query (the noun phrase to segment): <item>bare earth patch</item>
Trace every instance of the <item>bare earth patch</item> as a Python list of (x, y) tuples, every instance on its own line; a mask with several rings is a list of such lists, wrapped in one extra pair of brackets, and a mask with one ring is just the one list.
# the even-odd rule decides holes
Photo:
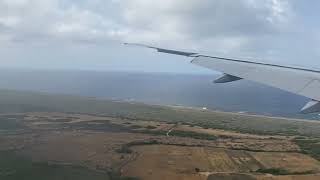
[[(137, 159), (123, 168), (123, 174), (130, 176), (137, 176), (143, 179), (178, 179), (205, 179), (211, 175), (218, 172), (241, 173), (248, 173), (253, 172), (261, 168), (270, 167), (276, 168), (280, 166), (296, 172), (297, 168), (301, 171), (310, 171), (319, 172), (319, 162), (302, 154), (292, 153), (277, 153), (259, 152), (255, 153), (244, 151), (240, 151), (217, 148), (195, 147), (185, 147), (162, 145), (153, 145), (151, 146), (143, 146), (135, 147), (134, 149), (138, 154)], [(210, 179), (214, 179), (215, 175), (213, 175)], [(278, 158), (283, 157), (284, 159)]]

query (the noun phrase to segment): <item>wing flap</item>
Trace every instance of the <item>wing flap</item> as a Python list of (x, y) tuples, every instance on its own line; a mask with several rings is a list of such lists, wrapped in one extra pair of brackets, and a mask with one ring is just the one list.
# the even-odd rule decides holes
[(318, 101), (313, 100), (309, 102), (302, 108), (301, 112), (306, 114), (319, 112), (320, 110), (320, 102)]
[(315, 79), (320, 79), (320, 73), (313, 72), (301, 70), (294, 68), (287, 68), (275, 66), (267, 66), (262, 64), (251, 62), (244, 62), (223, 60), (212, 57), (199, 56), (192, 60), (192, 63), (210, 69), (215, 70), (241, 78), (264, 84), (284, 90), (294, 93), (298, 94), (320, 101), (319, 93), (315, 90), (320, 88), (320, 83), (314, 84), (309, 84)]
[(214, 83), (225, 83), (237, 81), (242, 79), (242, 78), (234, 76), (229, 74), (226, 74), (221, 77), (215, 80), (214, 79)]

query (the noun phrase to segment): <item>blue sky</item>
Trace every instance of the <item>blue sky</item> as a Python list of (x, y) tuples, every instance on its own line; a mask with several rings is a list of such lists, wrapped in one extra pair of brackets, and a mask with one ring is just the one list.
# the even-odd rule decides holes
[(122, 42), (133, 42), (142, 43), (177, 49), (187, 49), (207, 52), (228, 57), (253, 58), (259, 61), (308, 67), (320, 69), (320, 29), (319, 12), (320, 2), (315, 0), (306, 1), (296, 0), (191, 0), (71, 0), (0, 0), (0, 59), (2, 68), (62, 69), (112, 71), (139, 71), (185, 73), (210, 73), (211, 71), (189, 64), (189, 60), (182, 57), (158, 54), (150, 50), (122, 46)]

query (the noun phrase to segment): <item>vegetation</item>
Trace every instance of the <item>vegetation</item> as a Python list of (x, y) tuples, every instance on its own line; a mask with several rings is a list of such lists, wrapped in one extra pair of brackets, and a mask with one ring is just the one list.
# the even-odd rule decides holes
[(170, 136), (187, 137), (194, 138), (194, 139), (209, 140), (216, 140), (217, 138), (216, 136), (208, 134), (200, 133), (193, 132), (189, 131), (179, 131), (175, 130), (170, 133)]
[[(72, 129), (77, 129), (90, 130), (106, 132), (129, 132), (133, 129), (130, 127), (129, 127), (117, 124), (110, 123), (109, 121), (105, 120), (106, 121), (102, 121), (96, 120), (98, 121), (85, 121), (73, 123), (64, 123), (59, 125), (65, 128), (66, 127)], [(53, 124), (49, 125), (52, 126), (52, 125)]]
[(259, 169), (255, 172), (267, 174), (278, 175), (297, 175), (310, 174), (314, 173), (312, 171), (296, 172), (291, 172), (285, 169), (279, 168), (271, 168), (267, 169)]
[(128, 143), (127, 146), (131, 146), (144, 145), (150, 145), (159, 144), (161, 143), (156, 140), (150, 140), (148, 141), (136, 141)]
[(116, 150), (117, 153), (131, 154), (133, 151), (130, 149), (132, 146), (147, 145), (161, 144), (161, 143), (155, 140), (151, 140), (149, 141), (137, 141), (131, 142), (122, 146), (121, 148)]
[[(216, 140), (216, 136), (212, 135), (199, 133), (183, 131), (172, 131), (170, 134), (170, 136), (184, 137), (195, 138), (193, 139), (212, 140)], [(130, 148), (133, 146), (146, 145), (163, 144), (162, 143), (157, 141), (158, 140), (151, 140), (149, 141), (135, 141), (124, 145), (120, 148), (115, 151), (118, 153), (130, 154), (133, 152)], [(166, 131), (162, 131), (144, 130), (140, 130), (136, 132), (142, 133), (156, 135), (166, 135)]]
[(29, 160), (22, 157), (19, 157), (15, 154), (11, 152), (1, 152), (0, 155), (1, 159), (0, 164), (0, 180), (18, 180), (22, 179), (27, 180), (44, 180), (42, 179), (51, 180), (68, 179), (88, 180), (86, 179), (103, 180), (108, 179), (107, 174), (100, 173), (88, 170), (84, 168), (78, 167), (65, 166), (49, 165), (46, 163), (33, 163)]
[(143, 126), (137, 125), (131, 125), (130, 128), (134, 129), (138, 129), (143, 128)]
[[(216, 140), (217, 138), (216, 136), (208, 134), (192, 132), (190, 131), (184, 131), (172, 130), (169, 135), (171, 136), (182, 137), (186, 137), (195, 139), (208, 140)], [(136, 132), (145, 134), (149, 134), (157, 136), (163, 136), (167, 135), (167, 131), (149, 130), (137, 130), (139, 131), (134, 131)]]
[(56, 119), (47, 119), (48, 122), (54, 122), (61, 123), (65, 123), (73, 121), (73, 118), (60, 118)]
[(127, 154), (131, 154), (133, 152), (130, 148), (130, 146), (126, 145), (122, 145), (124, 146), (120, 146), (122, 147), (116, 150), (117, 153)]
[(156, 129), (157, 127), (149, 125), (146, 127), (144, 128), (148, 129)]
[(315, 158), (315, 159), (320, 160), (320, 140), (318, 139), (303, 139), (297, 138), (293, 140), (298, 146), (299, 146), (303, 153), (310, 155)]
[(138, 180), (138, 178), (126, 177), (121, 177), (115, 173), (109, 172), (99, 172), (82, 167), (76, 166), (69, 166), (51, 165), (47, 163), (34, 163), (30, 160), (26, 158), (19, 156), (13, 152), (5, 151), (0, 151), (0, 179), (3, 180), (55, 180), (75, 180), (73, 179), (80, 180)]
[(219, 112), (202, 111), (195, 109), (188, 109), (149, 105), (138, 103), (132, 103), (100, 100), (73, 96), (59, 95), (55, 95), (43, 93), (22, 92), (12, 91), (0, 90), (0, 113), (31, 112), (56, 112), (79, 113), (89, 114), (135, 120), (160, 121), (170, 123), (184, 123), (207, 128), (212, 128), (230, 130), (246, 133), (269, 135), (294, 135), (320, 137), (320, 123), (317, 123), (305, 121), (297, 121), (275, 118), (271, 118), (234, 114)]
[(145, 130), (141, 130), (133, 131), (133, 132), (145, 134), (148, 134), (156, 136), (165, 136), (167, 132), (167, 131), (158, 130), (154, 130), (144, 129)]
[(259, 169), (255, 172), (262, 173), (276, 175), (288, 175), (291, 173), (289, 172), (285, 169), (275, 168), (271, 168), (269, 169)]

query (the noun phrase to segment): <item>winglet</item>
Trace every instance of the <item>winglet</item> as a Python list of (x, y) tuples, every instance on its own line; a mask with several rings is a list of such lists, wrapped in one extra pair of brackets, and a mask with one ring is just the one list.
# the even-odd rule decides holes
[(172, 54), (183, 56), (192, 57), (196, 57), (197, 54), (198, 56), (198, 53), (189, 52), (183, 51), (174, 50), (161, 48), (156, 47), (142, 44), (132, 43), (124, 43), (124, 45), (129, 45), (143, 47), (148, 48), (155, 49), (159, 52), (163, 53)]

